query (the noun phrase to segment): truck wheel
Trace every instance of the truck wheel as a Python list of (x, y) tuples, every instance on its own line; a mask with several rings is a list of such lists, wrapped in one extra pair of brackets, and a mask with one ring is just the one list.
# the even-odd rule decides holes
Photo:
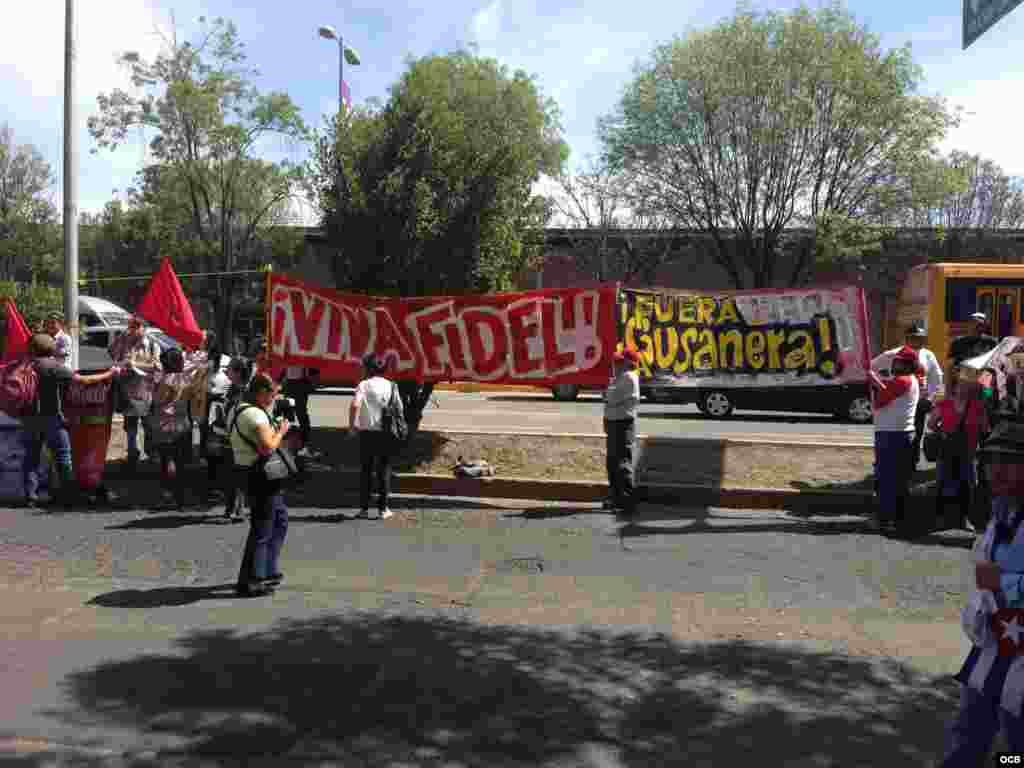
[(701, 394), (698, 400), (698, 408), (704, 415), (716, 418), (727, 418), (732, 412), (734, 407), (732, 402), (726, 392), (719, 390), (713, 390)]
[(838, 415), (841, 419), (850, 421), (857, 424), (867, 424), (872, 422), (873, 418), (873, 409), (871, 401), (867, 396), (859, 396), (850, 400), (845, 411)]
[(576, 385), (570, 384), (560, 384), (552, 388), (553, 397), (558, 401), (573, 401), (577, 399), (579, 393), (579, 389)]

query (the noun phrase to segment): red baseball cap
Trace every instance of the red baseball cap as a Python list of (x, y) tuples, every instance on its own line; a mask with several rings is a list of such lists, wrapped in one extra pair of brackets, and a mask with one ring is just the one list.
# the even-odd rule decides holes
[(624, 349), (624, 350), (616, 352), (614, 356), (614, 361), (619, 363), (628, 361), (634, 365), (638, 365), (640, 360), (638, 353), (634, 350), (629, 348)]

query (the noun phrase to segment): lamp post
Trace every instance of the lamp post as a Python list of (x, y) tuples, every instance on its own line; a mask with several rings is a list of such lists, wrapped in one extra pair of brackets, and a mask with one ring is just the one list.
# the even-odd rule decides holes
[(64, 245), (64, 310), (66, 326), (70, 332), (71, 340), (70, 356), (68, 362), (72, 369), (77, 369), (79, 338), (78, 315), (78, 151), (75, 100), (75, 68), (76, 48), (74, 8), (74, 0), (66, 0), (66, 20), (64, 101), (63, 195), (64, 201), (63, 227)]
[[(339, 100), (339, 114), (346, 109), (345, 98), (344, 65), (346, 61), (353, 66), (360, 65), (361, 61), (356, 51), (349, 47), (345, 46), (341, 37), (331, 25), (319, 26), (318, 33), (322, 38), (337, 41), (339, 50), (339, 84), (338, 88)], [(338, 166), (337, 215), (340, 223), (343, 196), (343, 178), (340, 153), (337, 157)]]

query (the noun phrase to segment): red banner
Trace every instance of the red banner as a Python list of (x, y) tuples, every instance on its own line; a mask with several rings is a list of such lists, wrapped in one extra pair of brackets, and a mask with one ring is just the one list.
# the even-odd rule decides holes
[(441, 297), (390, 298), (343, 293), (273, 274), (271, 287), (272, 363), (319, 368), (325, 380), (358, 381), (362, 376), (362, 357), (368, 353), (390, 358), (389, 377), (429, 382), (451, 380), (548, 386), (558, 383), (604, 386), (611, 375), (611, 359), (616, 347), (616, 285), (587, 289), (561, 289), (502, 294)]
[(72, 382), (65, 389), (64, 410), (70, 434), (73, 463), (77, 481), (83, 490), (92, 490), (102, 485), (111, 431), (111, 423), (113, 411), (113, 382), (88, 385)]

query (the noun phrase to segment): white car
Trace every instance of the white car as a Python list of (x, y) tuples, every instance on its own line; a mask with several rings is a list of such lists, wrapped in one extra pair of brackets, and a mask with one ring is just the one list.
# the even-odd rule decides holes
[(130, 311), (107, 300), (95, 297), (80, 295), (78, 299), (78, 320), (80, 329), (84, 331), (99, 327), (125, 327), (132, 316)]

